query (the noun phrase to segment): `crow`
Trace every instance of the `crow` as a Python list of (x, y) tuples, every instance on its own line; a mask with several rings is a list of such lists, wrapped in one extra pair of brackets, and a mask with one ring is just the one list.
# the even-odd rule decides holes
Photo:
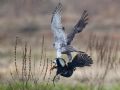
[(56, 74), (53, 79), (53, 84), (54, 82), (54, 81), (56, 77), (56, 76), (60, 75), (64, 77), (68, 77), (72, 76), (73, 73), (76, 69), (76, 67), (82, 67), (87, 66), (91, 66), (92, 63), (93, 65), (93, 61), (91, 57), (89, 56), (87, 56), (89, 55), (83, 52), (81, 53), (79, 53), (75, 55), (72, 61), (72, 62), (65, 63), (67, 62), (62, 58), (56, 58), (56, 60), (55, 64), (51, 69), (51, 70), (56, 69), (56, 71), (57, 69)]

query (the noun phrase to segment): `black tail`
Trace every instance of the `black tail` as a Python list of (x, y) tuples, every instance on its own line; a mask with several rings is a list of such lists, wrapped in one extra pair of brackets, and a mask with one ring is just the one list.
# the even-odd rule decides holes
[(68, 63), (68, 66), (74, 69), (76, 67), (82, 67), (87, 66), (91, 66), (92, 63), (93, 65), (93, 61), (90, 56), (89, 56), (85, 53), (79, 53), (73, 58), (72, 62)]

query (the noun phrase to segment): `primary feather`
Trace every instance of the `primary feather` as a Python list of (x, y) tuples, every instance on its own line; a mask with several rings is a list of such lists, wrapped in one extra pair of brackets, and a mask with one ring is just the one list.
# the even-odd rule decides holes
[(64, 45), (65, 47), (67, 43), (66, 42), (66, 36), (63, 30), (63, 27), (61, 21), (61, 12), (62, 6), (60, 2), (57, 7), (55, 9), (53, 13), (53, 14), (51, 22), (51, 26), (54, 36), (54, 47), (56, 48), (57, 52), (57, 58), (60, 57), (61, 57), (61, 49)]
[(90, 56), (87, 55), (87, 54), (83, 52), (84, 53), (79, 53), (73, 58), (72, 62), (69, 62), (68, 65), (69, 68), (74, 69), (77, 67), (80, 67), (89, 66), (94, 63), (93, 62), (93, 61)]
[(67, 45), (70, 45), (72, 41), (76, 34), (81, 32), (85, 27), (88, 23), (88, 14), (86, 10), (84, 10), (80, 19), (76, 25), (75, 25), (73, 29), (67, 36)]

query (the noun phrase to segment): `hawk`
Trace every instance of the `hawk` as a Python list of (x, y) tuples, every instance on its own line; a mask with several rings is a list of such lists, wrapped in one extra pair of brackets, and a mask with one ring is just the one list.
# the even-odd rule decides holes
[(53, 12), (51, 22), (51, 27), (54, 37), (54, 42), (53, 46), (55, 47), (57, 55), (57, 58), (61, 58), (61, 54), (65, 54), (67, 55), (70, 62), (72, 61), (72, 57), (71, 52), (73, 52), (84, 53), (82, 52), (78, 50), (77, 50), (71, 46), (71, 41), (72, 43), (74, 36), (75, 38), (75, 35), (81, 32), (82, 30), (83, 32), (83, 30), (88, 23), (88, 14), (86, 10), (84, 10), (81, 17), (77, 23), (73, 28), (71, 32), (66, 35), (64, 31), (64, 28), (61, 22), (61, 17), (62, 5), (63, 4), (59, 3)]

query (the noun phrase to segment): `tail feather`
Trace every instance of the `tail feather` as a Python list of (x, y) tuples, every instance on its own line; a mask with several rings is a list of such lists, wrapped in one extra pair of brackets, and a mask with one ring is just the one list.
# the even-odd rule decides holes
[(79, 53), (73, 58), (72, 62), (68, 63), (68, 66), (74, 69), (74, 68), (78, 67), (91, 66), (92, 63), (93, 65), (93, 61), (92, 58), (85, 53)]

